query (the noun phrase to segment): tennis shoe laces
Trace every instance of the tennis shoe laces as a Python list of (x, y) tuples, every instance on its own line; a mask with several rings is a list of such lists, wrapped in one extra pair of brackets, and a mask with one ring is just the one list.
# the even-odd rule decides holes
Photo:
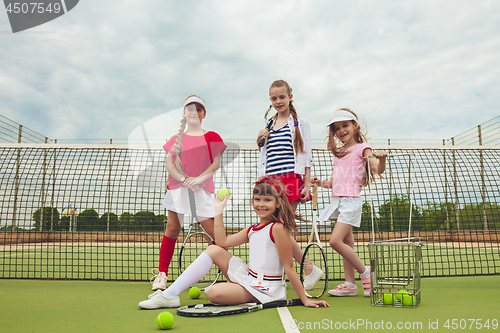
[(152, 272), (153, 275), (150, 280), (152, 283), (152, 290), (165, 290), (167, 287), (167, 276), (165, 272), (161, 272), (156, 269), (153, 269)]
[(328, 291), (328, 294), (332, 296), (357, 296), (358, 292), (357, 287), (352, 287), (354, 288), (349, 287), (346, 283), (344, 283), (337, 286), (333, 289)]
[(307, 290), (312, 290), (314, 286), (319, 280), (323, 275), (324, 273), (321, 269), (314, 265), (313, 264), (313, 269), (311, 273), (311, 274), (305, 276), (303, 282), (304, 290), (309, 291)]
[(179, 295), (172, 298), (167, 298), (163, 295), (163, 291), (159, 290), (153, 293), (148, 296), (149, 300), (142, 301), (137, 305), (143, 309), (149, 309), (170, 308), (178, 307), (181, 305)]

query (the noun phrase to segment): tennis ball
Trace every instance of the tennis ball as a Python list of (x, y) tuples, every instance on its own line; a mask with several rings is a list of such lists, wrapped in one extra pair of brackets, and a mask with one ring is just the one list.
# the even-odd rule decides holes
[(201, 294), (201, 290), (197, 287), (192, 287), (189, 291), (189, 296), (194, 299), (199, 298)]
[(159, 313), (156, 319), (157, 326), (161, 329), (170, 329), (174, 323), (174, 319), (173, 315), (169, 312), (167, 311), (166, 311)]
[(228, 198), (229, 198), (231, 194), (230, 195), (230, 191), (227, 188), (223, 188), (219, 190), (217, 195), (220, 200), (224, 200), (225, 195), (227, 192)]
[(413, 295), (403, 295), (402, 297), (402, 301), (404, 306), (412, 306), (414, 305), (416, 301), (416, 297)]
[(384, 294), (383, 295), (383, 303), (387, 305), (391, 305), (394, 304), (394, 298), (392, 294), (390, 293), (386, 293)]
[(405, 293), (406, 295), (409, 294), (408, 291), (404, 290), (400, 290), (396, 296), (397, 300), (400, 302), (402, 302), (402, 298)]

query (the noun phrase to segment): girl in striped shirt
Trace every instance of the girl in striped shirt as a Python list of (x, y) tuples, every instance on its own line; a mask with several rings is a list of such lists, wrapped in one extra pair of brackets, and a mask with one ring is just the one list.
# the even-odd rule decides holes
[[(299, 117), (292, 103), (292, 89), (285, 80), (277, 80), (272, 83), (269, 92), (271, 102), (276, 111), (270, 130), (264, 129), (259, 131), (258, 140), (264, 135), (267, 139), (265, 144), (260, 150), (258, 170), (258, 177), (269, 176), (279, 180), (284, 184), (286, 195), (294, 213), (298, 204), (307, 202), (312, 198), (309, 191), (310, 179), (310, 170), (312, 165), (311, 136), (310, 126), (306, 119)], [(310, 290), (323, 274), (321, 270), (311, 264), (307, 266), (307, 259), (305, 269), (304, 289)], [(294, 239), (292, 243), (293, 257), (298, 263), (302, 262), (303, 252)]]

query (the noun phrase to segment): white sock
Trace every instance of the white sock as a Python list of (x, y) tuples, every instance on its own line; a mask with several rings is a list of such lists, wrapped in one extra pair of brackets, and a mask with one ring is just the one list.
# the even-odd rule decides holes
[(168, 298), (172, 298), (177, 296), (193, 284), (198, 281), (202, 278), (208, 273), (212, 266), (213, 262), (210, 256), (205, 252), (203, 252), (174, 282), (174, 283), (163, 292), (164, 297)]
[(356, 285), (353, 283), (347, 282), (346, 280), (345, 284), (350, 288), (356, 288)]
[(361, 278), (365, 278), (369, 276), (370, 274), (370, 268), (367, 266), (365, 266), (365, 271), (362, 273), (360, 275)]

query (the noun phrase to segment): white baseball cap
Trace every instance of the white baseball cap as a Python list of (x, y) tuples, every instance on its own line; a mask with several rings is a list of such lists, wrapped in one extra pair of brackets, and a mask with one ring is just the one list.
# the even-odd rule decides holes
[(348, 111), (342, 110), (338, 110), (334, 112), (333, 116), (330, 120), (327, 126), (327, 127), (336, 122), (352, 120), (357, 121), (357, 119), (355, 115)]
[(184, 108), (189, 104), (194, 103), (198, 103), (202, 105), (204, 108), (206, 112), (207, 110), (205, 102), (199, 97), (197, 96), (192, 96), (185, 100), (183, 107)]

